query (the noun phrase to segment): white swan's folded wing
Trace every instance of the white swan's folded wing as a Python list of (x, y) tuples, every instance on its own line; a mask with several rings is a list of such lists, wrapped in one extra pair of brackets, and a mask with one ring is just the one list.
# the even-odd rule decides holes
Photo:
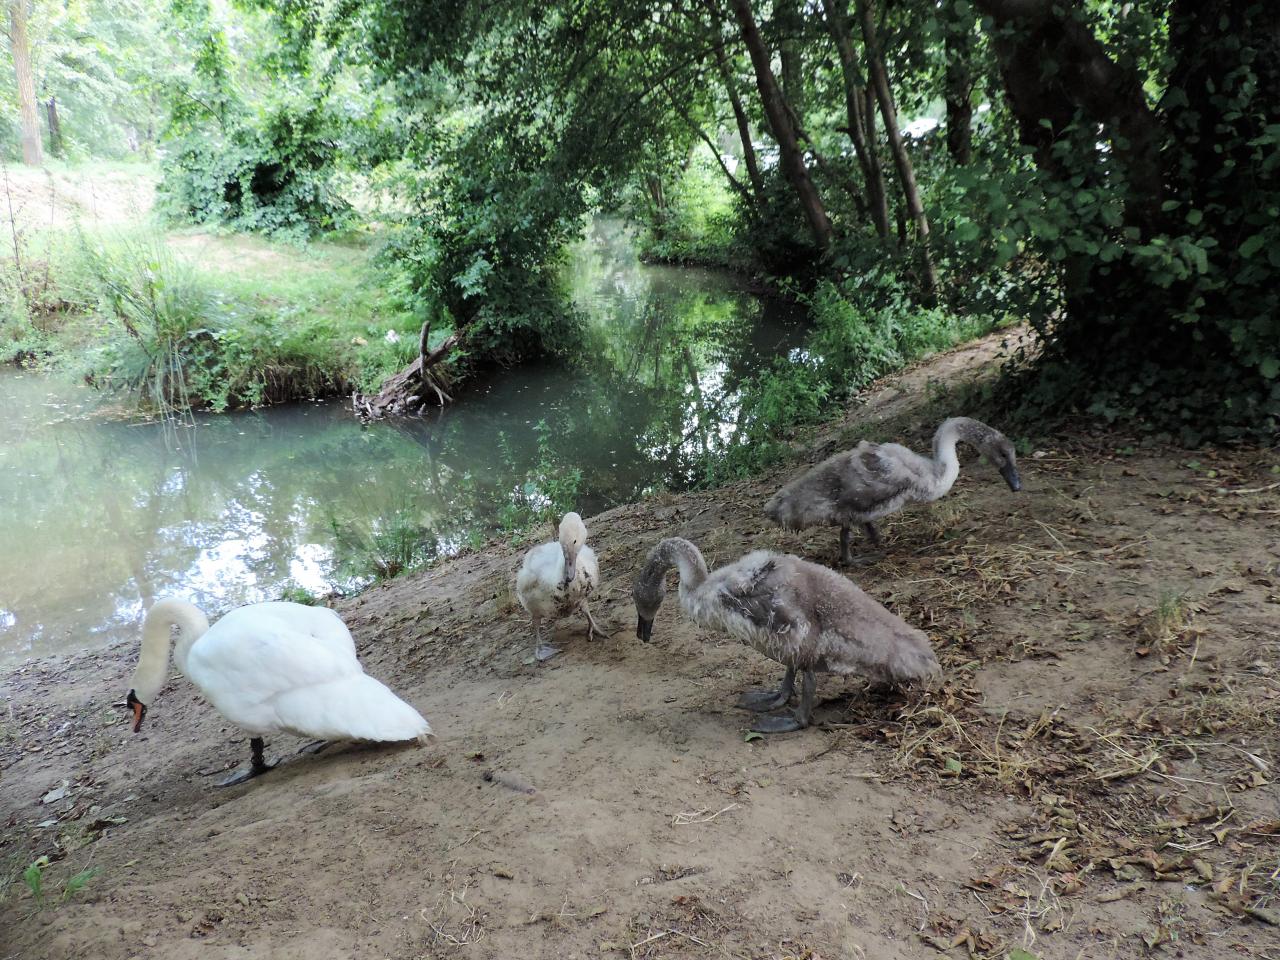
[(188, 675), (220, 712), (251, 733), (286, 731), (318, 738), (389, 740), (411, 739), (431, 732), (426, 720), (379, 682), (365, 675), (355, 655), (346, 645), (283, 626), (272, 617), (231, 624), (236, 629), (225, 629), (222, 620), (194, 645), (188, 660)]
[(423, 738), (432, 732), (429, 723), (412, 707), (377, 680), (364, 673), (319, 686), (287, 692), (277, 699), (275, 706), (282, 728), (316, 738), (396, 742)]

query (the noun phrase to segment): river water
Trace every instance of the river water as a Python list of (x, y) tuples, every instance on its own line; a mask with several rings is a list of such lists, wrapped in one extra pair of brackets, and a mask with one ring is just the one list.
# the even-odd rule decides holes
[(619, 223), (596, 222), (568, 269), (575, 302), (588, 318), (588, 358), (578, 365), (541, 364), (506, 371), (465, 391), (451, 407), (428, 419), (360, 426), (344, 401), (304, 403), (245, 413), (197, 416), (183, 427), (106, 417), (101, 397), (87, 387), (29, 371), (0, 367), (0, 664), (135, 639), (142, 612), (157, 596), (178, 595), (215, 614), (237, 604), (279, 597), (290, 588), (321, 592), (358, 586), (382, 563), (431, 560), (525, 516), (551, 493), (577, 486), (576, 506), (585, 515), (637, 498), (650, 488), (685, 485), (704, 450), (731, 441), (742, 379), (799, 345), (806, 330), (798, 308), (748, 292), (736, 278), (716, 272), (641, 264)]

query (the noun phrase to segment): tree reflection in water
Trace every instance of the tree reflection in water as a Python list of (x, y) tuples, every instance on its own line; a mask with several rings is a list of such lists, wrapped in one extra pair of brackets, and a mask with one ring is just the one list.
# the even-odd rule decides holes
[(567, 287), (587, 320), (583, 360), (572, 366), (544, 363), (504, 372), (463, 392), (454, 406), (428, 419), (360, 427), (343, 402), (321, 402), (233, 415), (195, 417), (190, 425), (167, 426), (110, 419), (93, 410), (100, 400), (84, 388), (26, 372), (0, 372), (0, 400), (13, 415), (0, 426), (0, 506), (6, 547), (0, 551), (0, 660), (83, 649), (134, 636), (139, 613), (158, 595), (180, 594), (214, 613), (243, 602), (279, 596), (290, 585), (314, 591), (353, 587), (377, 570), (366, 559), (413, 564), (450, 554), (520, 512), (534, 509), (579, 471), (576, 506), (585, 515), (637, 497), (649, 488), (686, 486), (706, 457), (732, 442), (743, 380), (802, 341), (804, 330), (798, 309), (756, 297), (728, 274), (639, 264), (618, 223), (596, 222), (566, 268)]

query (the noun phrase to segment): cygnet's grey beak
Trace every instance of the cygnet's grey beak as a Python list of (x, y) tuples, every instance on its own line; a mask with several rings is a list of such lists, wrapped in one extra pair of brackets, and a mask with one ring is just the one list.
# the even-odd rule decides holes
[(569, 584), (576, 578), (576, 564), (573, 560), (565, 564), (565, 567), (563, 585), (567, 586)]
[(642, 617), (638, 617), (636, 633), (637, 638), (647, 643), (651, 641), (653, 621), (652, 619), (646, 619)]
[(1010, 489), (1014, 492), (1018, 492), (1021, 487), (1021, 480), (1015, 465), (1013, 464), (1007, 464), (1000, 469), (1001, 474), (1006, 481)]

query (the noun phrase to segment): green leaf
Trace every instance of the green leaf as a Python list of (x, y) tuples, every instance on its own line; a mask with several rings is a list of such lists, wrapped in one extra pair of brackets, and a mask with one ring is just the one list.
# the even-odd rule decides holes
[(1203, 212), (1197, 209), (1192, 209), (1187, 212), (1186, 217), (1187, 223), (1194, 226), (1200, 224), (1203, 219)]
[(1239, 248), (1239, 253), (1241, 257), (1250, 258), (1262, 248), (1266, 242), (1263, 234), (1259, 233), (1251, 236), (1242, 243)]
[(1039, 960), (1038, 956), (1021, 947), (1013, 947), (1007, 955), (1007, 960)]
[(23, 874), (24, 882), (31, 892), (33, 897), (39, 904), (43, 904), (43, 870), (49, 863), (49, 857), (41, 856), (27, 867)]
[(99, 867), (92, 867), (79, 872), (69, 878), (65, 883), (62, 899), (65, 901), (80, 890), (101, 871)]
[(945, 769), (949, 772), (958, 775), (962, 773), (963, 767), (961, 761), (953, 757), (947, 759), (945, 762)]
[(764, 735), (755, 731), (747, 731), (744, 736), (744, 741), (748, 743), (757, 740), (764, 740)]

